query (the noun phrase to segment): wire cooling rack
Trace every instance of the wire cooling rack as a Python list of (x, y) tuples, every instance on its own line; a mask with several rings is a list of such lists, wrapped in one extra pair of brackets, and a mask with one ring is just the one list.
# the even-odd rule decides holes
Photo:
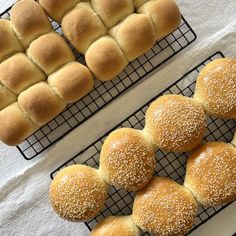
[[(26, 160), (32, 159), (45, 150), (50, 146), (70, 132), (72, 130), (77, 127), (121, 94), (128, 90), (132, 86), (145, 77), (193, 42), (197, 37), (195, 33), (186, 20), (182, 16), (182, 22), (180, 27), (174, 32), (159, 42), (147, 53), (131, 63), (127, 67), (122, 73), (113, 80), (108, 82), (101, 82), (96, 79), (94, 90), (78, 102), (73, 104), (68, 105), (64, 112), (36, 132), (17, 147), (20, 152)], [(78, 54), (71, 44), (66, 40), (71, 47), (78, 61), (84, 64), (84, 59), (82, 55)], [(52, 21), (52, 25), (57, 32), (63, 35), (61, 27), (56, 22)], [(0, 18), (8, 20), (10, 8), (0, 15)]]
[[(108, 134), (114, 130), (121, 127), (130, 127), (138, 129), (142, 129), (144, 126), (145, 113), (151, 102), (161, 95), (173, 93), (176, 94), (180, 94), (191, 97), (194, 92), (196, 78), (199, 72), (206, 64), (215, 59), (225, 57), (221, 52), (217, 52), (190, 71), (160, 94), (147, 103), (134, 113), (100, 138), (85, 149), (55, 170), (51, 175), (52, 179), (58, 172), (58, 171), (70, 165), (81, 163), (94, 167), (98, 167), (99, 161), (99, 154), (103, 143)], [(132, 205), (134, 197), (134, 193), (112, 187), (110, 189), (108, 198), (106, 202), (104, 210), (94, 219), (86, 223), (86, 226), (91, 230), (100, 221), (105, 217), (109, 215), (126, 215), (131, 213)], [(188, 154), (184, 153), (180, 154), (176, 154), (165, 152), (158, 150), (156, 154), (158, 161), (156, 172), (156, 175), (161, 176), (168, 176), (181, 184), (183, 183), (185, 174), (185, 167)], [(232, 120), (228, 121), (225, 121), (221, 119), (213, 118), (209, 117), (207, 123), (208, 123), (204, 141), (221, 140), (221, 141), (230, 142), (236, 129), (236, 122)], [(200, 207), (194, 226), (191, 230), (192, 232), (230, 204), (213, 208)], [(149, 235), (151, 234), (145, 233), (142, 235)]]

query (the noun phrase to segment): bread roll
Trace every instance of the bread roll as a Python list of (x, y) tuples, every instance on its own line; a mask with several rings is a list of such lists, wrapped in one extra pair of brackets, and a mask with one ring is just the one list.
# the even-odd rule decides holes
[(30, 61), (26, 55), (22, 53), (18, 53), (6, 60), (1, 64), (0, 65), (0, 81), (10, 90), (15, 94), (19, 94), (24, 90), (30, 86), (38, 82), (46, 79), (46, 77), (37, 66)]
[(83, 54), (85, 54), (86, 51), (92, 42), (98, 38), (106, 34), (106, 28), (96, 13), (91, 7), (90, 3), (84, 3), (86, 2), (77, 4), (75, 8), (74, 8), (66, 14), (62, 21), (62, 28), (66, 37), (67, 37), (72, 44), (77, 50), (79, 52)]
[(50, 186), (50, 198), (51, 204), (56, 213), (61, 217), (67, 220), (72, 221), (87, 221), (91, 219), (97, 215), (102, 208), (105, 202), (107, 195), (107, 187), (104, 181), (99, 175), (97, 170), (87, 166), (83, 165), (74, 165), (64, 169), (59, 172), (53, 180)]
[(37, 2), (33, 0), (20, 0), (13, 6), (10, 12), (10, 17), (12, 24), (14, 30), (18, 38), (26, 50), (32, 41), (42, 35), (47, 33), (52, 30), (52, 27), (48, 18), (45, 13)]
[(19, 104), (21, 108), (33, 121), (39, 125), (43, 125), (50, 121), (51, 120), (61, 112), (62, 112), (66, 105), (53, 91), (51, 87), (45, 82), (40, 82), (21, 93), (18, 98)]
[(65, 0), (67, 1), (61, 0), (40, 0), (38, 1), (49, 17), (58, 22), (62, 22), (61, 21), (66, 12), (74, 7), (80, 0)]
[(22, 52), (23, 50), (23, 49), (15, 35), (11, 27), (11, 25), (10, 21), (6, 20), (0, 19), (0, 36), (1, 34), (0, 41), (0, 63), (7, 58), (12, 55), (18, 52)]
[(73, 62), (66, 65), (59, 70), (54, 73), (50, 76), (49, 75), (48, 81), (49, 85), (54, 88), (54, 89), (60, 97), (63, 100), (67, 103), (69, 103), (76, 102), (87, 94), (92, 90), (94, 83), (92, 74), (90, 72), (87, 67), (77, 62)]
[(152, 23), (149, 17), (145, 15), (141, 14), (131, 14), (120, 23), (116, 26), (109, 30), (109, 34), (116, 39), (124, 53), (128, 61), (132, 61), (140, 56), (150, 50), (155, 43), (155, 31)]
[(133, 0), (133, 1), (134, 6), (137, 10), (138, 8), (139, 7), (143, 4), (149, 1), (150, 0)]
[(100, 17), (108, 29), (115, 25), (121, 20), (125, 17), (134, 12), (134, 8), (132, 0), (112, 0), (114, 1), (106, 0), (91, 0), (91, 4), (93, 8), (97, 13)]
[(229, 144), (221, 142), (209, 142), (195, 150), (193, 152), (190, 156), (187, 162), (187, 168), (184, 185), (192, 192), (199, 203), (204, 205), (211, 206), (215, 206), (228, 203), (236, 199), (236, 148)]
[(129, 128), (123, 128), (115, 131), (110, 134), (105, 141), (102, 147), (100, 155), (100, 172), (105, 181), (110, 184), (118, 188), (122, 188), (129, 191), (135, 191), (145, 186), (152, 177), (155, 167), (156, 162), (155, 157), (155, 153), (151, 145), (147, 141), (143, 135), (141, 131)]
[(60, 67), (71, 61), (75, 60), (75, 58), (71, 50), (64, 40), (59, 34), (55, 33), (50, 33), (42, 36), (32, 42), (28, 50), (27, 49), (27, 54), (32, 61), (37, 65), (48, 75), (52, 73)]
[(223, 58), (221, 59), (217, 59), (210, 63), (205, 66), (198, 76), (196, 84), (196, 88), (195, 92), (194, 99), (201, 103), (208, 114), (217, 117), (227, 119), (236, 119), (236, 59)]
[(158, 235), (163, 236), (184, 235), (190, 230), (194, 223), (195, 218), (197, 214), (197, 204), (193, 196), (189, 190), (170, 179), (161, 177), (154, 177), (145, 188), (138, 192), (135, 198), (133, 206), (133, 217), (135, 224), (143, 230)]
[(0, 110), (1, 110), (10, 104), (17, 100), (17, 96), (8, 89), (0, 82)]
[(37, 130), (39, 127), (35, 124), (28, 118), (26, 117), (20, 108), (17, 102), (15, 102), (4, 109), (0, 111), (0, 140), (6, 144), (10, 146), (15, 146), (19, 144), (25, 139)]
[(113, 236), (141, 236), (140, 231), (136, 225), (134, 223), (132, 219), (132, 216), (110, 216), (101, 221), (95, 228), (91, 233), (90, 236), (108, 236), (106, 235)]
[(138, 13), (143, 14), (150, 16), (154, 26), (156, 34), (156, 39), (159, 40), (163, 38), (168, 35), (180, 26), (181, 22), (181, 14), (179, 9), (175, 1), (176, 0), (152, 0), (144, 4), (138, 9)]
[(179, 95), (175, 95), (166, 95), (159, 98), (153, 102), (147, 111), (146, 116), (146, 121), (145, 130), (153, 139), (158, 148), (171, 152), (184, 152), (189, 151), (197, 147), (200, 143), (204, 135), (206, 124), (206, 116), (202, 106), (196, 102), (191, 98), (186, 97)]
[(88, 67), (99, 80), (104, 81), (110, 80), (117, 76), (120, 72), (122, 72), (125, 67), (127, 66), (128, 62), (125, 57), (118, 44), (114, 39), (108, 36), (104, 36), (99, 39), (92, 44), (89, 48), (85, 55), (85, 59)]

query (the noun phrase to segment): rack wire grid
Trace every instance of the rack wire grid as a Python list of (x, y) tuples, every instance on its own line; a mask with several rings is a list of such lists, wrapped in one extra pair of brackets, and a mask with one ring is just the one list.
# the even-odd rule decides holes
[[(131, 127), (137, 129), (143, 129), (145, 120), (145, 113), (150, 104), (158, 97), (165, 94), (181, 94), (190, 97), (193, 95), (194, 91), (196, 78), (199, 72), (206, 64), (215, 59), (225, 57), (220, 51), (216, 53), (194, 68), (160, 94), (144, 105), (138, 110), (115, 127), (82, 151), (74, 157), (69, 160), (51, 173), (51, 178), (53, 179), (57, 172), (70, 165), (81, 163), (97, 168), (99, 164), (99, 154), (103, 143), (108, 134), (117, 128), (126, 127)], [(100, 213), (99, 215), (89, 222), (85, 223), (90, 230), (105, 217), (111, 215), (126, 215), (131, 214), (132, 205), (134, 198), (134, 193), (112, 187), (111, 186), (109, 193), (104, 209)], [(159, 150), (156, 152), (157, 160), (156, 176), (167, 176), (181, 184), (183, 183), (185, 174), (185, 169), (188, 153), (183, 153), (177, 154), (165, 152)], [(207, 130), (205, 135), (204, 142), (215, 140), (219, 140), (229, 142), (232, 140), (234, 132), (236, 129), (236, 122), (232, 120), (226, 121), (220, 119), (209, 117), (207, 123)], [(199, 207), (199, 211), (194, 226), (190, 232), (194, 231), (196, 229), (225, 208), (230, 204), (216, 207)], [(147, 233), (144, 233), (144, 236), (151, 235)]]
[[(181, 26), (175, 31), (161, 41), (156, 43), (154, 47), (147, 53), (128, 65), (125, 70), (112, 81), (104, 82), (96, 80), (94, 89), (86, 96), (78, 102), (68, 105), (62, 113), (50, 122), (41, 128), (17, 147), (23, 157), (27, 160), (31, 160), (67, 134), (75, 128), (77, 127), (120, 95), (126, 91), (139, 81), (145, 78), (149, 74), (155, 70), (171, 58), (196, 40), (197, 36), (183, 16), (182, 17)], [(64, 36), (61, 27), (58, 23), (51, 21), (54, 28), (57, 32), (63, 36), (72, 49), (78, 61), (85, 64), (84, 57), (76, 51)], [(9, 15), (10, 8), (1, 14), (0, 13), (0, 18), (9, 20), (10, 14)]]

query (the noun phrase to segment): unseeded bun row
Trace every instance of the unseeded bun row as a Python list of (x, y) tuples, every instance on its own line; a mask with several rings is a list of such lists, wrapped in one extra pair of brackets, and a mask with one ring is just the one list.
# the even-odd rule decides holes
[(39, 0), (39, 2), (50, 17), (60, 22), (65, 35), (72, 44), (80, 53), (84, 54), (87, 65), (97, 79), (104, 81), (111, 80), (121, 72), (128, 64), (128, 62), (132, 61), (151, 49), (155, 42), (163, 38), (169, 34), (179, 26), (181, 21), (181, 16), (180, 11), (174, 0), (158, 0), (146, 1), (118, 0), (111, 1), (107, 0), (93, 0), (85, 2), (81, 1), (68, 1), (67, 4), (58, 4), (58, 1)]
[[(73, 53), (61, 36), (54, 32), (47, 16), (38, 3), (32, 0), (20, 0), (11, 9), (11, 21), (0, 20), (0, 32), (3, 36), (0, 40), (0, 92), (0, 110), (4, 109), (2, 117), (12, 114), (21, 115), (21, 119), (0, 120), (4, 125), (0, 137), (3, 142), (9, 145), (18, 145), (31, 134), (63, 111), (67, 103), (75, 102), (87, 94), (93, 87), (93, 77), (90, 71), (84, 66), (75, 61)], [(68, 1), (39, 1), (49, 15), (61, 22), (66, 35), (80, 52), (85, 52), (89, 48), (85, 57), (90, 69), (97, 78), (103, 80), (110, 80), (122, 71), (128, 63), (151, 48), (157, 38), (156, 34), (157, 28), (156, 20), (158, 9), (154, 15), (150, 10), (149, 4), (153, 4), (166, 9), (168, 14), (163, 16), (162, 22), (167, 22), (163, 25), (160, 20), (160, 31), (165, 30), (170, 32), (179, 25), (180, 19), (179, 9), (172, 0), (166, 1), (152, 1), (140, 8), (137, 7), (148, 1), (134, 1), (134, 5), (131, 0), (113, 1), (100, 1), (82, 2), (74, 0)], [(134, 6), (136, 10), (145, 14), (134, 14)], [(175, 19), (174, 23), (169, 17)], [(29, 121), (35, 125), (29, 125)], [(108, 28), (110, 28), (108, 36)]]

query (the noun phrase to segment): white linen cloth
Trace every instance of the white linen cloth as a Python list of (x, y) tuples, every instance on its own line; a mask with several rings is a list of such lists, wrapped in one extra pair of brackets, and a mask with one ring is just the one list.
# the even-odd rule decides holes
[[(204, 1), (186, 1), (178, 0), (183, 14), (198, 35), (198, 40), (191, 46), (171, 60), (166, 67), (108, 106), (102, 111), (74, 131), (52, 149), (31, 161), (25, 161), (15, 148), (8, 148), (4, 145), (0, 143), (0, 186), (0, 228), (0, 235), (23, 235), (69, 235), (86, 236), (90, 234), (83, 224), (75, 223), (69, 223), (56, 216), (49, 205), (48, 198), (48, 187), (50, 183), (50, 173), (61, 164), (115, 125), (172, 83), (193, 67), (209, 56), (217, 51), (221, 51), (227, 56), (231, 56), (236, 57), (236, 20), (236, 0), (230, 0), (226, 1), (214, 0), (207, 3)], [(214, 235), (225, 236), (232, 235), (236, 230), (236, 205), (235, 203), (215, 217), (208, 223), (192, 234), (194, 235)], [(119, 114), (117, 114), (117, 107), (119, 107)], [(106, 120), (104, 117), (110, 117)]]

